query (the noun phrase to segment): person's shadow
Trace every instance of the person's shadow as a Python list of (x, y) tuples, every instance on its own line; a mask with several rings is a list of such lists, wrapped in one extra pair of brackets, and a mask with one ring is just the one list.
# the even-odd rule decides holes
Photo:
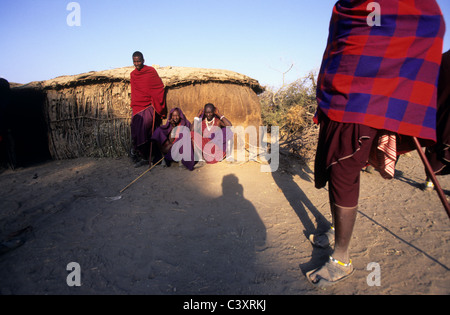
[(237, 228), (240, 235), (245, 236), (245, 242), (253, 248), (259, 248), (264, 246), (266, 241), (266, 229), (264, 224), (252, 203), (246, 199), (245, 200), (243, 186), (239, 183), (239, 179), (233, 174), (223, 176), (222, 185), (222, 189), (223, 195), (214, 201), (220, 204), (227, 205), (229, 212), (227, 213), (222, 213), (224, 222), (229, 222), (229, 227)]
[(196, 226), (199, 230), (195, 233), (202, 235), (196, 239), (197, 248), (201, 248), (196, 265), (201, 266), (201, 270), (195, 270), (204, 287), (203, 294), (249, 294), (248, 290), (255, 281), (258, 275), (255, 266), (256, 254), (257, 250), (263, 250), (266, 242), (266, 228), (252, 203), (244, 198), (244, 190), (238, 179), (233, 173), (222, 178), (222, 195), (214, 199), (205, 200), (203, 208), (197, 210), (204, 218), (203, 222)]
[[(294, 180), (294, 178), (297, 174), (302, 180), (312, 181), (310, 174), (314, 174), (307, 164), (300, 163), (300, 169), (295, 168), (295, 170), (289, 169), (289, 172), (283, 171), (281, 167), (278, 171), (271, 173), (276, 183), (290, 204), (292, 208), (300, 220), (304, 228), (303, 232), (306, 238), (308, 238), (310, 234), (327, 231), (331, 225), (328, 221), (310, 200), (308, 197)], [(331, 248), (326, 249), (322, 249), (312, 246), (312, 252), (310, 261), (306, 263), (300, 264), (300, 268), (304, 274), (322, 264), (326, 261), (331, 253)], [(314, 217), (317, 224), (317, 228), (310, 218), (310, 214)]]

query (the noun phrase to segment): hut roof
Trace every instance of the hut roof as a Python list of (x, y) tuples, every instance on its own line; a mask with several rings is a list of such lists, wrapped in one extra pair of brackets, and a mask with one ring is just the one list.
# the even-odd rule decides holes
[[(187, 85), (211, 82), (228, 83), (249, 86), (258, 94), (264, 91), (264, 88), (260, 85), (258, 81), (242, 74), (228, 70), (182, 67), (174, 67), (170, 66), (164, 67), (154, 66), (166, 87), (170, 88)], [(134, 67), (125, 67), (101, 71), (93, 71), (76, 75), (61, 76), (50, 80), (32, 82), (21, 86), (18, 88), (32, 88), (55, 89), (65, 88), (75, 86), (93, 84), (107, 82), (115, 82), (119, 81), (126, 82), (130, 82), (130, 74), (134, 69)]]

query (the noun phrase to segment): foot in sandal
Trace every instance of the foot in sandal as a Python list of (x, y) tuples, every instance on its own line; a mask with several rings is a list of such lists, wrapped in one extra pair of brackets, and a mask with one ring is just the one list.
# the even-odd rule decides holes
[(321, 248), (326, 248), (330, 247), (334, 245), (335, 236), (335, 232), (334, 227), (331, 226), (329, 230), (326, 232), (322, 234), (311, 234), (309, 237), (310, 242), (315, 246)]
[(335, 259), (331, 255), (328, 261), (322, 267), (309, 271), (306, 275), (309, 282), (316, 287), (321, 288), (325, 288), (335, 284), (344, 280), (351, 276), (354, 272), (354, 268), (350, 259), (349, 263), (344, 263)]

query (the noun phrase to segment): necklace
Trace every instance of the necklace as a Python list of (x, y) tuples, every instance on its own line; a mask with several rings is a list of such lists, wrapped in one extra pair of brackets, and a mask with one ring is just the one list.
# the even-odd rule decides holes
[(215, 121), (215, 117), (210, 121), (212, 122), (208, 122), (208, 120), (206, 120), (206, 126), (209, 132), (210, 130), (211, 132), (211, 129), (214, 125)]

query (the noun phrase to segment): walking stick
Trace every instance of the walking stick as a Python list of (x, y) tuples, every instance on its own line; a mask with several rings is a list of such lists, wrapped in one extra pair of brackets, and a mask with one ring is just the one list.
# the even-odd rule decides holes
[[(141, 178), (155, 167), (165, 158), (163, 157), (162, 159), (149, 168), (143, 173), (129, 184), (119, 192), (121, 194), (127, 189)], [(111, 201), (116, 201), (121, 199), (122, 197), (122, 195), (117, 195), (118, 196), (109, 197), (105, 197), (106, 200)]]
[[(155, 127), (156, 114), (156, 110), (154, 106), (152, 104), (153, 110), (153, 116), (152, 121), (153, 119), (152, 126), (152, 135), (153, 135)], [(149, 169), (152, 165), (152, 154), (153, 142), (150, 138), (150, 146), (149, 163)]]
[(124, 188), (119, 192), (122, 193), (132, 185), (138, 180), (160, 163), (164, 158), (164, 156), (161, 160), (156, 163), (151, 167), (148, 169), (137, 178)]
[(420, 157), (422, 161), (423, 162), (427, 173), (431, 179), (435, 187), (439, 197), (446, 211), (449, 218), (450, 220), (450, 208), (449, 204), (441, 187), (432, 169), (430, 164), (423, 151), (417, 138), (413, 136), (413, 140)]

